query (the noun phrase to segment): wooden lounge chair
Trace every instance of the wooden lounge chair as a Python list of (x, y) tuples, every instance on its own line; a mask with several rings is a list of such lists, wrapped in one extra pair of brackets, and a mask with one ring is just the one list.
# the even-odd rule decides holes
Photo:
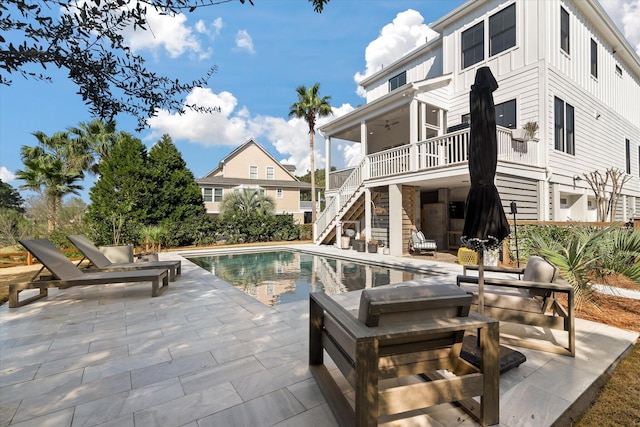
[[(555, 283), (558, 274), (555, 266), (541, 257), (531, 256), (525, 268), (492, 267), (484, 266), (484, 314), (504, 322), (538, 327), (559, 330), (567, 332), (566, 344), (559, 343), (550, 331), (537, 336), (501, 336), (501, 341), (519, 346), (575, 356), (574, 288), (566, 283)], [(457, 283), (463, 290), (474, 293), (474, 304), (473, 308), (477, 309), (478, 293), (478, 276), (463, 275), (457, 277)], [(487, 272), (517, 274), (521, 279), (487, 277)], [(567, 309), (557, 301), (557, 294), (565, 294), (567, 299)], [(477, 270), (477, 266), (466, 265), (464, 271)]]
[[(10, 284), (9, 291), (9, 307), (14, 308), (27, 304), (48, 295), (48, 288), (67, 288), (75, 286), (120, 283), (152, 282), (152, 297), (161, 295), (167, 288), (169, 283), (168, 269), (159, 269), (132, 271), (100, 271), (84, 272), (78, 268), (60, 251), (47, 239), (21, 240), (20, 242), (31, 254), (41, 262), (43, 266), (34, 276), (30, 282), (14, 284)], [(40, 294), (19, 302), (19, 293), (26, 289), (40, 289)], [(50, 277), (38, 277), (45, 267), (53, 275)]]
[[(377, 288), (362, 291), (357, 318), (324, 293), (311, 293), (310, 298), (310, 334), (309, 357), (310, 369), (336, 418), (342, 426), (377, 426), (380, 417), (395, 417), (406, 412), (447, 402), (456, 402), (471, 413), (484, 425), (499, 423), (499, 372), (498, 349), (499, 322), (469, 311), (472, 297), (452, 284)], [(465, 331), (479, 332), (481, 347), (481, 366), (479, 370), (459, 357)], [(324, 364), (325, 351), (340, 371), (330, 372)], [(352, 389), (344, 391), (337, 383), (344, 383), (345, 378)], [(445, 375), (444, 369), (456, 375)], [(480, 402), (472, 398), (480, 395)], [(350, 401), (351, 391), (355, 402)]]
[(176, 275), (181, 274), (181, 261), (155, 261), (128, 263), (112, 263), (85, 235), (71, 235), (66, 238), (83, 253), (84, 259), (88, 259), (90, 264), (103, 271), (121, 271), (136, 270), (164, 268), (169, 270), (170, 274), (170, 281), (176, 281)]
[(435, 240), (427, 239), (421, 231), (411, 230), (411, 237), (409, 243), (409, 249), (410, 253), (415, 253), (422, 254), (426, 253), (434, 255), (434, 257), (437, 256), (437, 244)]

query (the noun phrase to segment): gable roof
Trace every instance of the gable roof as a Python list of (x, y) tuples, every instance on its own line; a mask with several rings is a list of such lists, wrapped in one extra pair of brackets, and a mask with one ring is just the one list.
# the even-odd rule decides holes
[(257, 147), (279, 167), (288, 175), (295, 181), (299, 181), (297, 177), (293, 175), (293, 171), (295, 171), (295, 166), (291, 165), (283, 165), (268, 152), (264, 149), (265, 148), (252, 138), (251, 138), (244, 143), (236, 148), (229, 154), (220, 161), (217, 167), (202, 177), (202, 180), (209, 178), (214, 174), (221, 170), (226, 162), (230, 159), (241, 154), (245, 149), (251, 145), (253, 145)]

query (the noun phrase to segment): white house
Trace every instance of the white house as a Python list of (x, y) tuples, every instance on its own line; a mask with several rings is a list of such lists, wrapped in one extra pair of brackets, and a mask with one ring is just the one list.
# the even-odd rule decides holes
[[(333, 243), (345, 227), (354, 228), (364, 237), (386, 240), (392, 254), (406, 253), (410, 229), (416, 227), (438, 242), (439, 249), (458, 247), (469, 180), (467, 160), (469, 93), (477, 68), (489, 65), (500, 86), (494, 94), (498, 127), (498, 162), (496, 184), (509, 219), (511, 201), (517, 204), (517, 220), (596, 221), (594, 193), (583, 174), (613, 167), (629, 175), (614, 217), (622, 222), (640, 214), (640, 58), (596, 0), (470, 0), (429, 26), (441, 35), (360, 82), (366, 93), (366, 104), (318, 129), (325, 137), (327, 168), (331, 163), (332, 141), (345, 140), (360, 143), (364, 160), (355, 168), (331, 172), (327, 169), (327, 206), (315, 224), (315, 243)], [(537, 122), (539, 129), (533, 139), (522, 138), (522, 129), (526, 122)]]

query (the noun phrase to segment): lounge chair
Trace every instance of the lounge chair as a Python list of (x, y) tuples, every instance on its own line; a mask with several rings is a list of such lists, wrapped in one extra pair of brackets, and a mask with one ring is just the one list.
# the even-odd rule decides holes
[(429, 253), (437, 257), (437, 245), (435, 240), (428, 239), (427, 240), (422, 231), (411, 230), (411, 237), (409, 243), (409, 249), (410, 253), (419, 253), (417, 254)]
[[(509, 323), (534, 326), (543, 328), (543, 332), (533, 336), (501, 335), (501, 341), (519, 346), (575, 356), (574, 288), (567, 283), (555, 283), (558, 274), (557, 267), (540, 257), (531, 255), (525, 268), (494, 267), (484, 266), (484, 315)], [(478, 276), (463, 275), (457, 277), (457, 283), (465, 291), (474, 293), (473, 308), (477, 309), (478, 293)], [(550, 331), (544, 332), (544, 328), (561, 330), (567, 332), (566, 344), (560, 343)], [(487, 273), (508, 273), (519, 276), (522, 280), (505, 278), (487, 277)], [(557, 294), (566, 294), (567, 308), (560, 304), (557, 299)], [(466, 265), (463, 271), (478, 270), (477, 266)]]
[(88, 259), (90, 264), (103, 271), (120, 271), (137, 270), (162, 268), (169, 269), (170, 273), (170, 281), (176, 281), (176, 275), (181, 274), (181, 261), (155, 261), (128, 263), (112, 263), (85, 235), (71, 235), (66, 238), (83, 253), (84, 259)]
[[(14, 284), (10, 284), (9, 291), (9, 307), (14, 308), (27, 304), (48, 295), (48, 288), (58, 288), (62, 289), (75, 286), (120, 283), (152, 282), (152, 297), (160, 296), (167, 288), (169, 283), (169, 277), (167, 269), (158, 269), (134, 271), (100, 271), (84, 272), (77, 267), (59, 250), (47, 239), (21, 240), (20, 242), (31, 254), (41, 262), (43, 266), (34, 276), (30, 282)], [(19, 293), (26, 289), (40, 289), (40, 294), (21, 301), (19, 299)], [(41, 277), (37, 278), (45, 267), (53, 276)]]
[[(357, 317), (324, 293), (310, 293), (310, 330), (309, 361), (310, 369), (338, 422), (344, 426), (377, 426), (380, 417), (393, 416), (418, 409), (455, 401), (471, 413), (484, 425), (499, 423), (499, 400), (498, 321), (469, 312), (472, 297), (454, 285), (392, 286), (363, 290)], [(479, 332), (481, 347), (481, 368), (477, 369), (459, 357), (465, 331)], [(324, 363), (325, 351), (339, 369), (331, 373)], [(479, 403), (473, 397), (481, 396)], [(448, 370), (452, 375), (447, 375), (443, 370)]]

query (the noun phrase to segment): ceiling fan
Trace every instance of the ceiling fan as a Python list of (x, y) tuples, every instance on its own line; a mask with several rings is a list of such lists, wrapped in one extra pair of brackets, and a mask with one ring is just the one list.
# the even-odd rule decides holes
[(384, 124), (372, 124), (375, 126), (382, 126), (387, 130), (391, 130), (391, 126), (398, 124), (399, 124), (399, 120), (397, 120), (393, 122), (389, 122), (389, 120), (386, 120)]

